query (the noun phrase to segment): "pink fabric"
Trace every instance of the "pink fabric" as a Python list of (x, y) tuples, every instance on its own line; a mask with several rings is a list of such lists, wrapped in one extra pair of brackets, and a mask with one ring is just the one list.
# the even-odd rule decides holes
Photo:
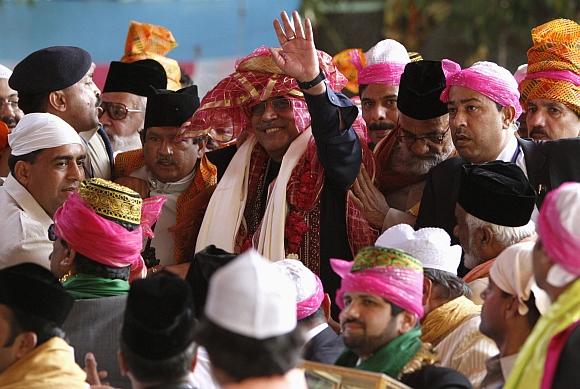
[(566, 81), (578, 86), (580, 85), (580, 75), (568, 70), (548, 70), (546, 71), (542, 71), (531, 73), (527, 73), (525, 79), (541, 79), (539, 78)]
[[(580, 183), (567, 182), (547, 194), (543, 203), (541, 209), (537, 223), (538, 231), (541, 241), (546, 252), (554, 262), (560, 264), (566, 271), (580, 277), (580, 240), (573, 235), (562, 225), (560, 215), (561, 211), (558, 209), (557, 200), (563, 190), (570, 189), (574, 187), (580, 188)], [(573, 212), (571, 209), (564, 212)]]
[(314, 275), (316, 282), (316, 288), (314, 294), (308, 298), (297, 303), (297, 320), (303, 319), (315, 313), (320, 307), (324, 298), (324, 292), (323, 287), (321, 281), (318, 276)]
[(147, 272), (141, 253), (144, 237), (152, 236), (151, 225), (157, 220), (165, 200), (165, 196), (157, 196), (143, 200), (142, 211), (142, 224), (133, 231), (129, 231), (120, 225), (97, 214), (82, 198), (78, 193), (72, 193), (54, 215), (56, 235), (66, 241), (71, 248), (90, 259), (107, 266), (120, 267), (131, 266), (130, 281), (145, 277)]
[(442, 92), (440, 98), (442, 102), (446, 103), (449, 99), (449, 91), (452, 86), (458, 86), (471, 89), (484, 95), (502, 106), (512, 106), (515, 110), (515, 118), (518, 119), (523, 111), (519, 101), (520, 95), (517, 82), (510, 72), (494, 63), (488, 62), (478, 62), (468, 68), (462, 70), (459, 64), (447, 59), (442, 59), (442, 68), (446, 78), (446, 86)]
[(358, 79), (359, 85), (379, 84), (390, 85), (399, 85), (401, 76), (406, 65), (407, 64), (390, 62), (388, 63), (372, 64), (367, 66), (360, 70)]
[(379, 296), (411, 313), (415, 313), (419, 319), (423, 317), (424, 313), (422, 302), (422, 292), (423, 274), (412, 270), (399, 267), (390, 266), (386, 267), (378, 267), (362, 271), (350, 272), (354, 262), (347, 261), (336, 259), (331, 259), (331, 266), (336, 273), (342, 278), (340, 289), (336, 292), (336, 303), (342, 309), (344, 308), (343, 297), (345, 293), (350, 292), (366, 293)]
[(560, 355), (573, 331), (580, 325), (580, 321), (578, 321), (556, 335), (551, 339), (547, 350), (543, 375), (540, 389), (551, 389), (557, 368), (558, 364), (560, 361)]

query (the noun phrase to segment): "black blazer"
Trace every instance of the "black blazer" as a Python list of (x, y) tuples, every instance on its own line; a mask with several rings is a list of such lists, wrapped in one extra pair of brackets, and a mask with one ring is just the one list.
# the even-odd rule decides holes
[[(539, 142), (518, 138), (518, 142), (524, 154), (528, 178), (537, 195), (536, 204), (539, 210), (547, 192), (568, 181), (580, 182), (580, 138), (567, 139)], [(462, 165), (468, 162), (460, 157), (455, 157), (441, 163), (432, 169), (427, 176), (426, 183), (415, 228), (432, 227), (439, 227), (444, 229), (451, 235), (453, 243), (457, 243), (457, 239), (453, 235), (453, 229), (456, 224), (454, 212), (458, 195)]]
[(329, 327), (327, 327), (308, 342), (305, 345), (303, 349), (303, 359), (315, 362), (318, 362), (333, 365), (341, 353), (344, 351), (345, 347), (342, 338)]

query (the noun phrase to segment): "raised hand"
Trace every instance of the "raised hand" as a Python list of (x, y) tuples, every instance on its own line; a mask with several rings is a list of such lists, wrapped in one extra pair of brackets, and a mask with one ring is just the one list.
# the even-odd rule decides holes
[(363, 165), (362, 166), (358, 176), (354, 183), (353, 188), (354, 195), (352, 198), (372, 226), (378, 229), (382, 229), (384, 219), (390, 208), (384, 196), (374, 184), (371, 178)]
[(284, 73), (302, 82), (307, 82), (312, 80), (318, 75), (320, 71), (317, 53), (314, 43), (312, 28), (310, 20), (306, 18), (303, 26), (298, 12), (294, 11), (292, 15), (292, 24), (285, 10), (281, 15), (282, 25), (278, 19), (274, 20), (274, 28), (280, 44), (281, 48), (270, 48), (273, 58), (276, 63)]

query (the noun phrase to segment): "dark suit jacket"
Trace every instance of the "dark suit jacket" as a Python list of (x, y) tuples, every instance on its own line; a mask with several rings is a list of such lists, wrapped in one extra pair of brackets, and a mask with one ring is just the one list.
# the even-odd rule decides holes
[[(523, 139), (517, 139), (524, 154), (528, 178), (537, 195), (536, 204), (539, 210), (547, 192), (556, 188), (564, 182), (571, 181), (580, 182), (580, 138), (553, 141), (539, 142)], [(468, 162), (460, 157), (455, 157), (441, 163), (432, 169), (427, 176), (426, 183), (416, 224), (416, 228), (431, 227), (439, 227), (444, 229), (451, 235), (453, 240), (457, 242), (453, 235), (453, 229), (456, 224), (454, 212), (458, 195), (462, 165)]]
[(305, 345), (303, 349), (303, 359), (315, 362), (318, 362), (333, 365), (339, 355), (343, 352), (345, 347), (342, 338), (329, 327), (327, 327), (308, 342)]

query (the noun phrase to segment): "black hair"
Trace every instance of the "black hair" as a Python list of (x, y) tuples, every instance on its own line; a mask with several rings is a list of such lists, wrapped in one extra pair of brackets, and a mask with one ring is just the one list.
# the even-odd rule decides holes
[(532, 329), (540, 318), (541, 314), (536, 306), (536, 300), (534, 295), (532, 291), (530, 291), (530, 295), (527, 301), (525, 301), (525, 304), (528, 308), (528, 313), (526, 314), (526, 318), (531, 329)]
[(8, 321), (10, 324), (10, 335), (3, 345), (3, 347), (11, 346), (18, 335), (24, 332), (32, 332), (36, 334), (37, 338), (37, 347), (54, 337), (65, 338), (65, 333), (57, 324), (29, 313), (27, 313), (15, 308), (9, 307), (12, 314)]
[(21, 161), (28, 162), (32, 164), (33, 164), (37, 161), (36, 160), (40, 154), (45, 149), (39, 149), (23, 155), (18, 156), (10, 155), (8, 159), (8, 164), (10, 172), (14, 177), (15, 175), (15, 167), (17, 162)]
[(196, 355), (197, 345), (193, 342), (184, 350), (175, 355), (168, 358), (157, 360), (145, 358), (133, 352), (121, 338), (120, 343), (120, 348), (128, 368), (132, 375), (140, 382), (157, 382), (162, 383), (173, 382), (188, 375), (192, 367), (192, 362)]
[(426, 277), (434, 283), (443, 287), (446, 293), (441, 296), (440, 297), (452, 300), (461, 296), (465, 296), (469, 298), (471, 295), (471, 291), (468, 285), (460, 278), (451, 273), (441, 270), (429, 268), (424, 268), (424, 276)]
[(308, 316), (299, 320), (298, 323), (301, 324), (308, 325), (312, 324), (317, 321), (322, 320), (326, 321), (325, 315), (323, 310), (320, 306), (319, 309), (315, 311), (315, 312)]
[(296, 366), (300, 358), (302, 348), (304, 343), (302, 333), (298, 327), (289, 333), (264, 339), (256, 339), (231, 332), (213, 323), (206, 318), (201, 321), (196, 336), (198, 343), (203, 346), (207, 351), (212, 365), (221, 370), (234, 380), (238, 382), (254, 377), (262, 377), (285, 374)]
[(19, 107), (25, 114), (34, 113), (42, 113), (46, 112), (47, 105), (48, 101), (48, 97), (51, 92), (44, 93), (37, 93), (33, 94), (21, 93), (18, 94), (19, 99), (18, 103)]
[(129, 279), (130, 271), (130, 265), (118, 268), (108, 266), (98, 263), (83, 255), (77, 252), (75, 255), (75, 266), (76, 272), (109, 279), (119, 279), (127, 281)]

